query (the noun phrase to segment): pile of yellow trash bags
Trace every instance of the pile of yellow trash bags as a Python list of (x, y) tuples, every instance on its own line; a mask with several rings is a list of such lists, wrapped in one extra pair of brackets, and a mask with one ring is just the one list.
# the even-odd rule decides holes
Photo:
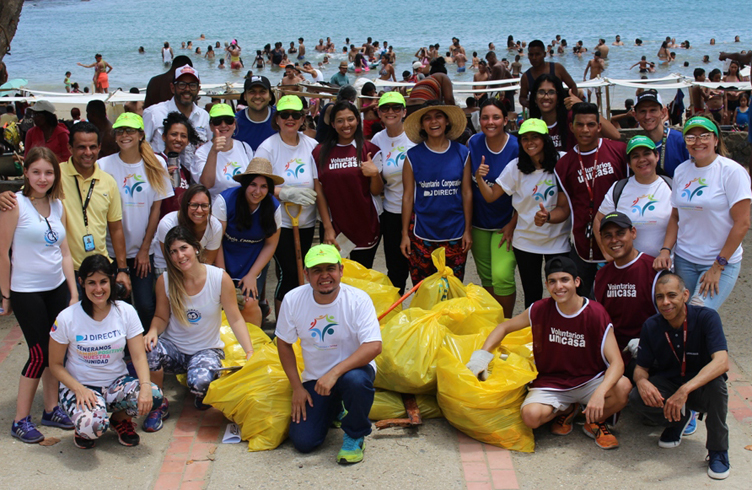
[[(396, 308), (381, 320), (383, 346), (381, 355), (377, 357), (376, 396), (369, 417), (374, 420), (406, 417), (400, 393), (415, 394), (423, 419), (445, 417), (450, 424), (476, 440), (517, 451), (532, 452), (534, 448), (533, 432), (523, 424), (520, 415), (520, 406), (526, 394), (526, 385), (537, 376), (532, 356), (532, 337), (529, 328), (508, 336), (499, 348), (495, 360), (489, 365), (489, 378), (481, 383), (465, 366), (474, 350), (479, 349), (492, 329), (504, 319), (502, 308), (483, 287), (470, 284), (465, 286), (445, 264), (444, 249), (437, 249), (432, 258), (438, 272), (424, 280), (408, 309)], [(250, 451), (275, 449), (287, 437), (291, 416), (291, 388), (278, 357), (276, 344), (257, 327), (248, 324), (255, 353), (247, 362), (225, 320), (221, 331), (226, 353), (225, 365), (244, 365), (237, 373), (219, 378), (212, 383), (204, 401), (222, 411), (226, 417), (240, 426), (242, 439), (248, 441)], [(368, 292), (379, 316), (400, 298), (398, 292), (385, 275), (345, 259), (343, 282)], [(295, 346), (299, 372), (304, 369), (299, 346)]]

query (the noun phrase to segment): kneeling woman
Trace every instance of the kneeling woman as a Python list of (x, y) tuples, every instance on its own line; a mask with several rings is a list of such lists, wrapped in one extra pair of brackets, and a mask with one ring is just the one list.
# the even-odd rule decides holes
[[(202, 403), (210, 383), (215, 379), (224, 355), (220, 331), (223, 308), (234, 334), (249, 357), (253, 352), (250, 337), (237, 305), (235, 289), (229, 275), (217, 267), (203, 264), (199, 261), (201, 246), (193, 234), (181, 226), (176, 226), (167, 233), (164, 246), (168, 254), (167, 271), (158, 278), (156, 286), (157, 307), (150, 330), (144, 338), (149, 368), (154, 382), (161, 387), (163, 383), (163, 373), (176, 374), (187, 373), (187, 386), (196, 396), (194, 404), (198, 409), (210, 408)], [(167, 398), (160, 406), (151, 412), (144, 423), (144, 430), (151, 433), (162, 428), (162, 420), (169, 416)]]
[[(143, 342), (143, 329), (135, 309), (127, 303), (115, 300), (113, 266), (107, 258), (100, 254), (85, 258), (79, 269), (79, 280), (84, 292), (80, 302), (68, 307), (59, 314), (51, 330), (49, 351), (51, 372), (62, 384), (59, 395), (60, 403), (75, 425), (74, 443), (78, 448), (91, 449), (110, 425), (114, 428), (122, 445), (135, 447), (140, 439), (131, 421), (131, 417), (144, 415), (162, 404), (162, 391), (150, 382)], [(126, 344), (139, 379), (129, 376), (123, 356)]]
[(472, 195), (469, 152), (468, 148), (452, 140), (460, 136), (466, 127), (466, 118), (460, 107), (432, 104), (417, 110), (407, 118), (404, 124), (406, 135), (418, 145), (408, 150), (403, 169), (402, 231), (401, 252), (409, 260), (411, 279), (414, 285), (436, 271), (430, 256), (434, 249), (445, 247), (446, 265), (452, 268), (458, 279), (463, 280), (467, 253), (472, 245)]
[(284, 179), (272, 174), (272, 165), (267, 159), (255, 158), (248, 164), (245, 173), (232, 177), (241, 186), (225, 190), (217, 198), (213, 209), (214, 215), (222, 224), (223, 232), (223, 260), (224, 268), (242, 293), (242, 316), (245, 321), (261, 327), (262, 313), (258, 304), (259, 292), (263, 290), (269, 263), (274, 254), (279, 240), (281, 221), (281, 207), (274, 196), (274, 186), (284, 183)]

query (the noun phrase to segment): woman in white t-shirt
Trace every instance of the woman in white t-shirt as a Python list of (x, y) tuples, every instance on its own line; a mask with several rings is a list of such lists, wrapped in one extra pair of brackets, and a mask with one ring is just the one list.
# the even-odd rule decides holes
[[(570, 225), (567, 216), (562, 222), (554, 224), (548, 223), (549, 212), (557, 207), (565, 208), (568, 217), (568, 206), (565, 194), (558, 191), (553, 171), (559, 157), (545, 122), (540, 119), (531, 118), (522, 123), (518, 133), (520, 151), (518, 158), (510, 161), (496, 180), (497, 185), (491, 188), (484, 179), (488, 172), (488, 165), (481, 164), (475, 174), (479, 190), (487, 202), (493, 202), (505, 193), (511, 196), (513, 207), (518, 214), (512, 240), (513, 249), (523, 287), (525, 308), (542, 298), (541, 265), (558, 256), (567, 256), (570, 249), (568, 238)], [(545, 215), (542, 221), (538, 213)]]
[(43, 379), (44, 410), (41, 420), (42, 425), (71, 429), (73, 425), (69, 418), (58, 406), (57, 393), (59, 384), (48, 368), (49, 332), (55, 318), (67, 305), (78, 302), (78, 296), (72, 262), (66, 238), (66, 216), (61, 202), (62, 190), (59, 165), (55, 154), (47, 147), (37, 147), (30, 150), (24, 162), (24, 188), (16, 194), (17, 206), (0, 214), (0, 288), (2, 295), (2, 310), (0, 316), (7, 316), (14, 313), (25, 338), (30, 355), (22, 370), (19, 384), (15, 418), (12, 424), (11, 435), (26, 443), (40, 442), (44, 437), (31, 420), (30, 411), (40, 379)]
[[(127, 112), (120, 115), (113, 125), (113, 133), (120, 152), (98, 160), (100, 168), (112, 176), (118, 184), (122, 205), (122, 220), (126, 251), (126, 256), (133, 293), (133, 304), (137, 311), (142, 325), (150, 325), (155, 306), (153, 291), (155, 277), (153, 272), (151, 248), (160, 218), (161, 201), (174, 194), (165, 161), (154, 153), (150, 145), (144, 140), (143, 120), (138, 114)], [(107, 235), (107, 247), (110, 257), (116, 257), (111, 237)]]
[(284, 184), (275, 185), (275, 196), (284, 208), (281, 212), (281, 231), (274, 256), (277, 274), (280, 279), (275, 292), (275, 310), (278, 314), (283, 297), (291, 290), (300, 285), (296, 265), (296, 254), (292, 221), (285, 209), (293, 216), (298, 215), (301, 257), (305, 256), (312, 244), (316, 221), (316, 194), (313, 183), (318, 179), (317, 167), (311, 152), (319, 144), (316, 140), (303, 134), (300, 129), (304, 121), (304, 110), (302, 100), (297, 96), (283, 96), (278, 102), (270, 125), (278, 132), (268, 138), (257, 148), (256, 156), (270, 161), (275, 175), (284, 178)]
[[(630, 139), (627, 148), (627, 157), (632, 174), (624, 184), (614, 183), (606, 194), (594, 220), (593, 234), (606, 260), (611, 261), (611, 256), (601, 242), (600, 233), (600, 224), (605, 215), (615, 211), (619, 211), (629, 216), (637, 232), (634, 248), (654, 258), (658, 256), (663, 245), (672, 208), (670, 204), (671, 193), (670, 178), (659, 176), (656, 172), (660, 154), (651, 138), (640, 135)], [(615, 205), (615, 191), (617, 186), (621, 187), (621, 193)]]
[[(165, 240), (165, 249), (169, 251), (168, 271), (159, 277), (156, 284), (157, 308), (151, 327), (144, 339), (152, 379), (158, 386), (162, 386), (164, 373), (173, 374), (187, 373), (187, 387), (196, 395), (194, 406), (200, 410), (209, 409), (202, 401), (211, 383), (218, 376), (224, 354), (223, 350), (224, 344), (220, 337), (220, 328), (224, 309), (228, 322), (248, 358), (254, 353), (246, 325), (238, 308), (234, 284), (229, 275), (217, 267), (202, 264), (199, 260), (201, 246), (195, 236), (183, 226), (177, 226), (168, 233)], [(152, 411), (144, 422), (144, 429), (150, 433), (162, 428), (162, 420), (170, 416), (166, 397), (162, 406)]]
[(193, 184), (182, 196), (180, 210), (166, 214), (160, 221), (157, 229), (154, 259), (155, 276), (159, 276), (166, 270), (167, 264), (164, 252), (164, 243), (167, 232), (175, 226), (180, 225), (190, 230), (200, 243), (203, 251), (201, 261), (208, 264), (213, 264), (217, 258), (222, 239), (222, 228), (220, 223), (212, 214), (211, 196), (208, 189), (200, 184)]
[(191, 171), (194, 182), (200, 183), (208, 188), (213, 200), (222, 192), (227, 189), (238, 185), (233, 176), (242, 174), (254, 155), (252, 148), (246, 143), (233, 138), (236, 128), (235, 114), (230, 106), (226, 104), (215, 104), (210, 110), (210, 128), (213, 134), (212, 141), (200, 147), (196, 152)]
[(718, 309), (731, 292), (738, 276), (742, 258), (742, 241), (749, 228), (752, 193), (750, 189), (750, 176), (740, 164), (723, 156), (725, 150), (717, 125), (707, 117), (695, 116), (685, 123), (683, 134), (691, 158), (678, 166), (674, 173), (674, 184), (671, 196), (672, 211), (662, 249), (654, 264), (656, 270), (671, 268), (671, 248), (675, 246), (674, 268), (684, 280), (687, 288), (690, 292), (692, 304)]
[(392, 91), (381, 96), (378, 103), (378, 114), (385, 129), (373, 136), (371, 142), (380, 148), (382, 153), (382, 170), (381, 174), (385, 182), (383, 204), (384, 210), (380, 216), (381, 224), (381, 230), (384, 241), (384, 251), (388, 276), (394, 286), (400, 288), (400, 294), (404, 293), (409, 272), (409, 263), (400, 250), (401, 241), (403, 184), (402, 179), (402, 173), (407, 151), (416, 145), (405, 134), (403, 121), (406, 116), (406, 103), (403, 95), (398, 92)]
[[(58, 316), (50, 333), (50, 368), (53, 374), (63, 385), (59, 394), (60, 404), (70, 417), (75, 427), (74, 444), (81, 449), (91, 449), (110, 425), (114, 428), (122, 445), (137, 446), (140, 440), (134, 429), (131, 417), (144, 415), (162, 404), (162, 391), (150, 381), (150, 375), (144, 348), (143, 330), (134, 307), (124, 302), (115, 300), (113, 266), (107, 257), (97, 254), (85, 258), (79, 269), (79, 279), (84, 295), (79, 302), (63, 310)], [(129, 375), (124, 358), (126, 344), (138, 378)]]

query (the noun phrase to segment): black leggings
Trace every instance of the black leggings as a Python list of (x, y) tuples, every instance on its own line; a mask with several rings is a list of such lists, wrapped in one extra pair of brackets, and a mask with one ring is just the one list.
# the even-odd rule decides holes
[(25, 293), (11, 291), (11, 304), (17, 320), (25, 338), (29, 351), (29, 357), (22, 371), (24, 377), (35, 379), (39, 379), (44, 371), (48, 366), (48, 350), (50, 338), (49, 333), (59, 313), (67, 307), (70, 299), (67, 282), (64, 282), (54, 290), (48, 291)]
[[(279, 279), (275, 292), (275, 299), (281, 301), (287, 293), (299, 285), (298, 283), (297, 266), (294, 239), (294, 234), (292, 228), (281, 228), (279, 240), (275, 253), (274, 252), (276, 274)], [(301, 248), (301, 258), (303, 259), (310, 248), (312, 244), (314, 233), (314, 227), (299, 229)]]
[(400, 289), (400, 295), (404, 294), (407, 279), (409, 276), (409, 263), (402, 253), (400, 247), (402, 236), (402, 221), (401, 214), (397, 214), (386, 211), (381, 214), (381, 229), (384, 242), (384, 251), (388, 276), (394, 286)]
[(556, 257), (567, 257), (569, 253), (549, 254), (538, 254), (523, 251), (513, 247), (514, 254), (516, 259), (524, 294), (524, 302), (526, 310), (533, 302), (541, 299), (543, 295), (542, 276), (541, 268), (543, 259), (547, 262)]

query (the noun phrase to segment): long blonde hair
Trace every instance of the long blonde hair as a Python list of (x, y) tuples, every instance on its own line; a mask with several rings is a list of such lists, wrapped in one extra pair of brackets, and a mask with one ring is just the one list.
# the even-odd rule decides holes
[(177, 241), (183, 241), (194, 248), (199, 259), (201, 251), (201, 246), (199, 242), (189, 230), (182, 226), (178, 225), (169, 230), (165, 238), (164, 246), (168, 275), (168, 289), (171, 314), (183, 325), (190, 326), (187, 316), (185, 303), (188, 295), (186, 291), (184, 282), (185, 278), (183, 271), (177, 267), (170, 256), (170, 249), (173, 243)]
[(169, 177), (167, 171), (157, 158), (150, 144), (142, 138), (139, 145), (139, 151), (144, 162), (146, 176), (149, 183), (161, 196), (166, 196), (167, 192), (166, 182)]

